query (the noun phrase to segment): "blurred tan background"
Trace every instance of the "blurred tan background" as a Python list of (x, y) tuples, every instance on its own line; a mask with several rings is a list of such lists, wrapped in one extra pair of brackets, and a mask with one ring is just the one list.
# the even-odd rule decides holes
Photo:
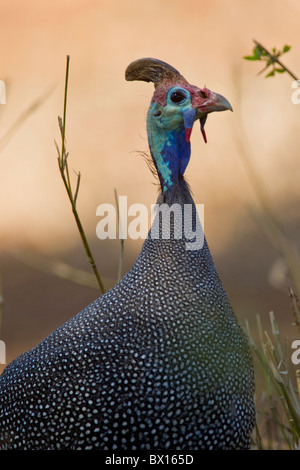
[[(273, 310), (279, 322), (285, 325), (288, 335), (293, 321), (286, 291), (277, 283), (278, 254), (267, 238), (258, 220), (261, 209), (244, 164), (239, 141), (245, 145), (252, 165), (257, 172), (290, 239), (297, 244), (300, 232), (299, 209), (299, 126), (300, 106), (292, 103), (292, 79), (286, 74), (267, 79), (257, 74), (263, 66), (257, 62), (245, 62), (242, 57), (251, 53), (254, 38), (269, 48), (292, 45), (291, 51), (283, 57), (283, 63), (300, 74), (300, 4), (298, 0), (210, 0), (154, 0), (141, 2), (136, 0), (26, 0), (0, 0), (0, 35), (1, 47), (0, 78), (7, 84), (7, 103), (0, 106), (0, 268), (5, 310), (0, 338), (6, 342), (8, 362), (40, 341), (53, 330), (78, 312), (99, 295), (96, 289), (81, 286), (30, 266), (19, 259), (16, 252), (49, 260), (61, 260), (79, 269), (90, 271), (58, 169), (54, 140), (60, 143), (57, 115), (62, 115), (66, 56), (71, 55), (66, 134), (70, 168), (82, 174), (78, 208), (101, 274), (109, 278), (117, 278), (119, 247), (118, 241), (99, 241), (96, 236), (96, 207), (102, 203), (114, 203), (114, 188), (122, 195), (128, 195), (128, 203), (144, 203), (149, 207), (156, 200), (157, 188), (144, 160), (137, 151), (148, 151), (145, 124), (146, 114), (153, 91), (152, 84), (125, 81), (124, 72), (127, 65), (137, 58), (151, 56), (170, 63), (195, 85), (204, 86), (224, 95), (232, 104), (235, 113), (216, 113), (208, 118), (206, 129), (209, 144), (204, 144), (197, 125), (192, 134), (192, 156), (186, 175), (193, 191), (195, 203), (205, 203), (205, 231), (217, 267), (241, 323), (246, 319), (255, 328), (255, 315), (259, 313), (267, 325), (269, 312)], [(123, 275), (131, 267), (142, 245), (141, 241), (127, 241), (125, 245)]]

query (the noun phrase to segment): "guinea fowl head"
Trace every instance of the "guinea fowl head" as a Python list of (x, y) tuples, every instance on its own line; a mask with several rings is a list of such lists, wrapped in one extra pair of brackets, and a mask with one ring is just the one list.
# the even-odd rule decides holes
[(182, 179), (190, 158), (190, 137), (194, 122), (199, 119), (202, 134), (205, 142), (207, 141), (204, 126), (209, 113), (216, 111), (232, 110), (230, 103), (222, 96), (205, 88), (200, 88), (190, 84), (178, 71), (166, 63), (157, 59), (149, 58), (143, 58), (133, 62), (126, 68), (125, 77), (127, 81), (138, 80), (154, 83), (155, 89), (147, 116), (147, 128), (150, 151), (158, 173), (163, 193), (171, 188), (176, 180)]

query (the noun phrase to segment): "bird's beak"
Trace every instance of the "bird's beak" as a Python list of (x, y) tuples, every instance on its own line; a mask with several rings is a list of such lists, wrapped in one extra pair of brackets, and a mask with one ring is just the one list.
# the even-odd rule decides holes
[(208, 99), (200, 108), (201, 108), (205, 109), (205, 113), (207, 114), (216, 111), (224, 111), (228, 110), (233, 111), (232, 107), (226, 98), (219, 94), (210, 91)]
[(206, 144), (207, 142), (206, 134), (204, 128), (207, 118), (207, 114), (217, 111), (224, 111), (228, 110), (233, 111), (232, 107), (226, 98), (219, 94), (209, 91), (207, 98), (209, 98), (205, 102), (200, 105), (197, 110), (198, 117), (200, 121), (200, 125), (202, 136)]
[(183, 117), (185, 129), (186, 137), (186, 142), (190, 142), (190, 137), (195, 120), (200, 119), (200, 124), (201, 132), (203, 136), (205, 143), (207, 142), (206, 134), (204, 128), (207, 118), (207, 114), (217, 111), (233, 110), (230, 104), (226, 98), (219, 94), (212, 92), (207, 89), (203, 89), (205, 90), (201, 90), (202, 94), (196, 98), (198, 102), (194, 103), (194, 106), (185, 110), (183, 113)]

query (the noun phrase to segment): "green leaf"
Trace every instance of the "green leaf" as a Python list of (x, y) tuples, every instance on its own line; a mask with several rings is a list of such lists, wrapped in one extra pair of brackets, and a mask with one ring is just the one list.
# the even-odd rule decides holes
[(253, 56), (244, 56), (243, 58), (246, 60), (259, 60), (257, 57)]
[(267, 77), (265, 78), (270, 77), (275, 75), (275, 70), (273, 70), (265, 76)]
[(254, 48), (253, 53), (254, 57), (256, 57), (258, 61), (259, 60), (260, 60), (261, 55), (265, 55), (262, 53), (264, 53), (263, 49), (259, 46), (258, 45)]
[(268, 54), (262, 47), (258, 46), (256, 47), (258, 47), (260, 56), (264, 56), (262, 57), (268, 56)]
[(286, 44), (283, 48), (283, 51), (281, 52), (285, 53), (288, 52), (291, 48), (291, 46), (287, 45)]
[(274, 70), (279, 73), (283, 73), (287, 71), (286, 70), (282, 68), (275, 68)]

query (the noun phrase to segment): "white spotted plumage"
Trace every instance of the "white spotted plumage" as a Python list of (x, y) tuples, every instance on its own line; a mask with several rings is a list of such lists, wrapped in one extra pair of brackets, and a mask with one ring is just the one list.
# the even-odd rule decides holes
[[(181, 227), (175, 226), (178, 221), (170, 217), (170, 239), (163, 239), (159, 225), (159, 239), (147, 238), (140, 254), (130, 271), (117, 285), (55, 331), (36, 347), (20, 356), (7, 366), (0, 378), (0, 449), (47, 450), (67, 449), (72, 450), (163, 450), (240, 449), (250, 448), (250, 435), (255, 421), (253, 363), (246, 335), (238, 323), (218, 275), (206, 241), (201, 249), (187, 251), (185, 237), (178, 239), (173, 235), (181, 228), (181, 233), (185, 235), (185, 218), (181, 217)], [(169, 80), (184, 80), (174, 68), (154, 59), (141, 59), (128, 68), (127, 79), (153, 80), (156, 85), (155, 95), (163, 108), (165, 92), (159, 89), (159, 81), (166, 75)], [(195, 227), (196, 208), (188, 187), (182, 175), (176, 173), (176, 154), (173, 167), (176, 178), (167, 190), (160, 174), (162, 193), (156, 203), (171, 205), (175, 203), (183, 210), (185, 203), (192, 206), (192, 223)], [(210, 90), (188, 87), (199, 106), (209, 97)], [(212, 93), (213, 110), (230, 109), (229, 104), (223, 97)], [(194, 112), (202, 121), (202, 128), (206, 120), (206, 114)], [(187, 146), (185, 158), (189, 156), (189, 143), (181, 141), (181, 145)]]
[[(206, 242), (202, 250), (186, 253), (183, 240), (155, 240), (147, 239), (140, 255), (132, 268), (119, 284), (45, 339), (41, 344), (18, 358), (6, 368), (0, 380), (0, 440), (2, 449), (92, 449), (115, 450), (179, 449), (247, 448), (254, 418), (252, 361), (245, 335), (236, 320), (216, 271)], [(184, 180), (176, 190), (179, 202), (191, 198)], [(164, 263), (166, 253), (172, 265)]]

